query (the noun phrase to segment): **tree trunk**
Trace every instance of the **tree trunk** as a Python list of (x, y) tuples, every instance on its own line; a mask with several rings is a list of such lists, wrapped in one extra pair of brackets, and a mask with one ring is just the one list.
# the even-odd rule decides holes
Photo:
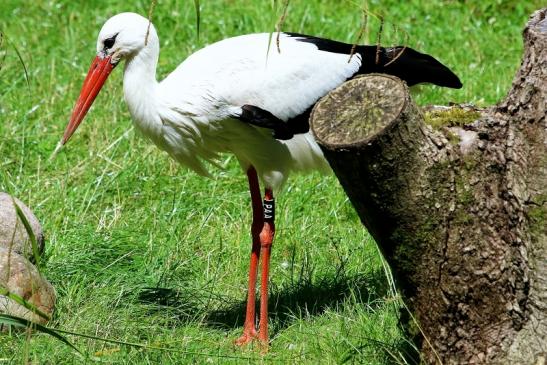
[(547, 104), (547, 8), (533, 14), (524, 32), (525, 52), (522, 63), (507, 98), (496, 106), (483, 110), (467, 107), (437, 108), (423, 113), (410, 98), (407, 87), (395, 77), (376, 74), (350, 80), (329, 94), (316, 105), (311, 118), (312, 131), (365, 226), (375, 238), (392, 269), (407, 306), (419, 324), (419, 329), (407, 323), (407, 329), (418, 338), (422, 360), (428, 363), (463, 364), (544, 364), (547, 356)]

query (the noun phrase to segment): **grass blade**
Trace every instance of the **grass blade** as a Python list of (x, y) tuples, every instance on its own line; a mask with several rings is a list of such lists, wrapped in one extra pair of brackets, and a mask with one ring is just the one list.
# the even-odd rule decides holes
[(153, 350), (177, 353), (181, 354), (199, 356), (224, 358), (242, 360), (256, 360), (256, 358), (224, 354), (218, 354), (206, 353), (191, 351), (184, 350), (184, 349), (156, 346), (139, 343), (131, 342), (124, 341), (106, 338), (75, 332), (64, 330), (57, 329), (53, 331), (65, 334), (99, 341), (109, 343), (132, 347), (140, 348), (148, 350)]
[(27, 87), (30, 93), (30, 79), (26, 65), (19, 50), (15, 44), (9, 41), (8, 37), (3, 33), (1, 38), (3, 39), (5, 38), (6, 43), (10, 43), (13, 48), (14, 49), (19, 60), (23, 68), (25, 76), (25, 80), (27, 84)]
[(17, 327), (30, 328), (34, 329), (39, 332), (49, 335), (75, 350), (78, 354), (83, 356), (83, 353), (77, 348), (69, 341), (55, 330), (19, 317), (12, 316), (7, 314), (0, 314), (0, 323)]
[(32, 312), (49, 321), (52, 318), (47, 314), (38, 309), (35, 305), (27, 301), (23, 298), (19, 296), (16, 294), (12, 293), (7, 289), (1, 286), (0, 287), (0, 295), (4, 296), (14, 301)]
[(199, 42), (200, 32), (201, 12), (200, 9), (200, 1), (198, 0), (194, 0), (194, 3), (196, 15), (196, 23), (197, 35), (197, 39)]
[(168, 348), (156, 346), (151, 346), (144, 344), (129, 342), (111, 339), (69, 331), (57, 329), (54, 329), (41, 325), (22, 318), (0, 313), (0, 324), (2, 324), (25, 328), (31, 328), (37, 331), (51, 336), (60, 341), (74, 350), (81, 356), (85, 356), (82, 352), (65, 337), (61, 334), (69, 335), (96, 340), (104, 342), (152, 350), (164, 351), (189, 355), (209, 357), (214, 357), (239, 360), (256, 360), (256, 358), (232, 355), (224, 354), (220, 354), (204, 353), (191, 351), (187, 351), (176, 348)]
[(152, 15), (157, 4), (157, 0), (152, 0), (150, 6), (148, 14), (148, 25), (145, 37), (145, 46), (148, 44), (148, 40), (151, 24)]
[[(1, 52), (4, 40), (4, 35), (2, 31), (0, 31), (0, 50)], [(7, 53), (6, 51), (3, 55), (2, 59), (0, 61), (0, 71), (2, 70), (3, 64)]]
[(19, 218), (23, 224), (28, 235), (30, 239), (32, 248), (33, 254), (38, 272), (40, 273), (40, 268), (39, 270), (40, 262), (40, 254), (36, 238), (33, 231), (31, 226), (21, 208), (19, 207), (14, 198), (12, 198), (13, 203), (17, 214)]
[(283, 4), (282, 14), (281, 15), (276, 23), (275, 28), (277, 33), (276, 38), (276, 44), (278, 52), (279, 53), (281, 53), (280, 44), (280, 37), (281, 29), (286, 19), (290, 0), (285, 0)]

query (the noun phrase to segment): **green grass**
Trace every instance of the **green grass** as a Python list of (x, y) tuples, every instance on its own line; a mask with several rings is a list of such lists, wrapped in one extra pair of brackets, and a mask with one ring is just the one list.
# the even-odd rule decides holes
[[(144, 344), (148, 349), (67, 335), (82, 352), (110, 363), (182, 363), (264, 362), (389, 364), (395, 362), (407, 345), (396, 325), (399, 307), (389, 288), (374, 242), (362, 226), (334, 177), (314, 175), (293, 177), (278, 201), (278, 231), (273, 252), (271, 274), (271, 350), (263, 358), (256, 350), (235, 348), (231, 343), (241, 332), (249, 251), (249, 202), (246, 181), (233, 158), (226, 156), (226, 170), (215, 172), (215, 178), (207, 181), (178, 166), (153, 146), (134, 135), (123, 100), (120, 71), (115, 71), (80, 130), (53, 162), (47, 161), (61, 135), (94, 52), (96, 36), (105, 18), (125, 10), (147, 13), (149, 1), (134, 1), (131, 6), (119, 1), (26, 1), (4, 0), (0, 2), (0, 28), (6, 35), (0, 54), (0, 189), (25, 201), (42, 221), (47, 239), (42, 271), (58, 290), (58, 301), (52, 327), (120, 341)], [(522, 53), (521, 31), (529, 14), (541, 5), (542, 1), (388, 1), (370, 1), (370, 10), (386, 15), (384, 43), (401, 43), (405, 32), (411, 46), (436, 56), (459, 73), (465, 87), (459, 91), (425, 86), (417, 97), (418, 103), (474, 102), (483, 105), (494, 103), (506, 95)], [(162, 44), (158, 78), (164, 77), (190, 53), (208, 43), (237, 34), (272, 30), (281, 9), (272, 10), (272, 1), (202, 0), (200, 36), (197, 40), (193, 1), (160, 1), (153, 16)], [(292, 1), (283, 29), (353, 42), (360, 30), (359, 1)], [(38, 334), (28, 337), (24, 335), (0, 336), (0, 361), (19, 363), (81, 363), (81, 359), (67, 346), (47, 335)], [(25, 72), (13, 47), (18, 49), (30, 75), (27, 86)]]

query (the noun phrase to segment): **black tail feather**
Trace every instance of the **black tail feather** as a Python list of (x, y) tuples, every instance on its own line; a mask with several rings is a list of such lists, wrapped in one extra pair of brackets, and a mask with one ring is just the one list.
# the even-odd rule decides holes
[[(376, 72), (390, 74), (398, 77), (405, 81), (410, 86), (420, 83), (431, 83), (440, 86), (455, 88), (461, 88), (462, 84), (458, 77), (448, 68), (433, 57), (429, 55), (421, 53), (411, 48), (401, 46), (391, 47), (364, 46), (358, 45), (355, 51), (361, 55), (362, 59), (362, 65), (356, 74), (372, 73)], [(296, 33), (284, 33), (292, 37), (298, 38), (298, 41), (315, 44), (319, 50), (336, 53), (347, 54), (349, 58), (353, 45), (337, 41)]]

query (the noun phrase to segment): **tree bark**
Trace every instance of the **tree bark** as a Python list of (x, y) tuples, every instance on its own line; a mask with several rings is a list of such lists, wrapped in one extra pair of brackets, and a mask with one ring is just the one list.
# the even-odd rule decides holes
[(414, 104), (404, 83), (391, 75), (370, 75), (350, 80), (321, 100), (312, 111), (311, 128), (324, 153), (364, 224), (376, 240), (393, 271), (404, 300), (420, 327), (407, 323), (407, 330), (418, 339), (422, 360), (428, 363), (463, 364), (544, 364), (547, 356), (547, 8), (533, 14), (524, 31), (525, 52), (521, 66), (506, 99), (493, 107), (481, 110), (459, 106), (424, 112)]

